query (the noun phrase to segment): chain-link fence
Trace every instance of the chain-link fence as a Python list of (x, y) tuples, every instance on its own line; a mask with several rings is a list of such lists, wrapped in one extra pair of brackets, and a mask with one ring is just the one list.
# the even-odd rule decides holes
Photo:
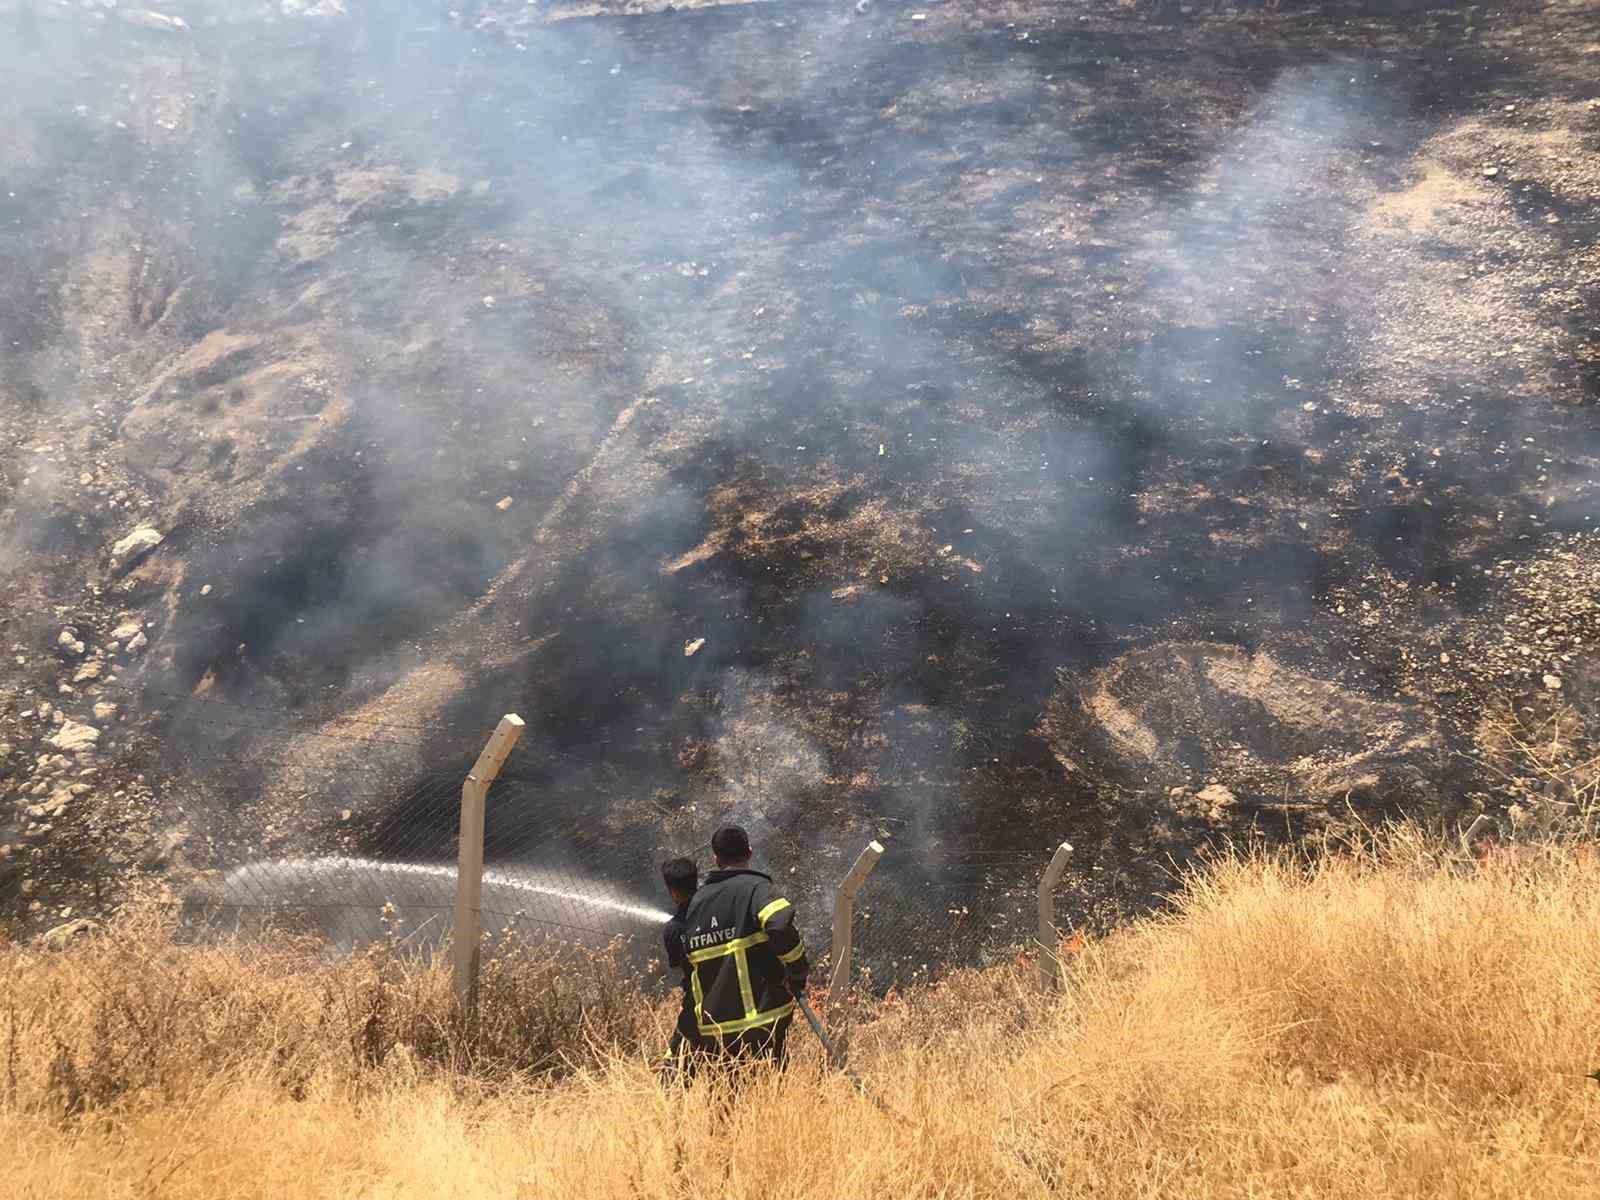
[[(194, 810), (212, 817), (203, 839), (208, 860), (185, 887), (186, 926), (196, 934), (281, 929), (318, 936), (342, 950), (385, 939), (425, 952), (439, 949), (453, 933), (462, 784), (490, 728), (482, 723), (422, 727), (367, 717), (312, 720), (240, 705), (184, 700), (173, 714), (183, 733), (168, 740), (167, 766), (176, 788), (198, 795)], [(729, 816), (670, 812), (619, 794), (601, 755), (564, 753), (539, 744), (515, 749), (488, 794), (481, 907), (482, 934), (594, 944), (623, 938), (642, 959), (656, 955), (670, 904), (658, 874), (663, 860), (682, 855), (711, 870), (710, 833)], [(982, 965), (1036, 944), (1035, 892), (1052, 848), (928, 853), (917, 841), (886, 836), (883, 861), (863, 886), (855, 903), (853, 961), (859, 981), (876, 988), (912, 982), (953, 966)], [(752, 827), (757, 863), (795, 903), (813, 963), (830, 960), (834, 889), (868, 838), (884, 831), (872, 813), (833, 812), (827, 829), (807, 827), (803, 811), (791, 824)], [(202, 801), (219, 793), (249, 797), (223, 813)], [(384, 782), (404, 770), (413, 781), (402, 788)]]

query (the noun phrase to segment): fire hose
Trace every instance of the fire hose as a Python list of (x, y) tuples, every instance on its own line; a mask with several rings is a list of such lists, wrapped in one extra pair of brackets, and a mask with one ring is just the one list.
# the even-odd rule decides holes
[(859, 1078), (847, 1065), (841, 1052), (828, 1036), (812, 1006), (803, 994), (796, 994), (795, 999), (811, 1028), (821, 1043), (834, 1067), (856, 1084), (858, 1088), (864, 1087)]
[(859, 1094), (885, 1114), (906, 1125), (914, 1124), (911, 1120), (890, 1107), (869, 1089), (859, 1075), (849, 1068), (840, 1049), (828, 1036), (819, 1018), (804, 994), (796, 994), (795, 999), (805, 1018), (822, 1045), (832, 1065), (853, 1084)]

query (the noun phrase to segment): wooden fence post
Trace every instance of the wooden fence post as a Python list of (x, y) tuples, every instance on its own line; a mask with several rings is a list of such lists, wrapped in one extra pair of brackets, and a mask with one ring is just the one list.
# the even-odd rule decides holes
[(480, 921), (487, 791), (524, 729), (524, 721), (513, 713), (502, 717), (462, 786), (457, 881), (452, 939), (455, 992), (463, 1013), (470, 1019), (474, 1014), (480, 954)]
[(884, 847), (874, 839), (862, 851), (837, 890), (833, 918), (833, 960), (829, 994), (830, 1004), (842, 1004), (849, 984), (852, 941), (853, 902), (856, 894), (884, 852)]
[(1073, 847), (1063, 841), (1056, 849), (1042, 878), (1038, 890), (1038, 938), (1040, 945), (1038, 975), (1040, 988), (1047, 991), (1063, 984), (1064, 976), (1059, 956), (1060, 934), (1054, 922), (1054, 892)]

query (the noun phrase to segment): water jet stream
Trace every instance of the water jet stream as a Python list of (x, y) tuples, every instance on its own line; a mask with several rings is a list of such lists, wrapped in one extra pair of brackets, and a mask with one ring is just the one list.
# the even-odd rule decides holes
[[(268, 924), (273, 916), (292, 915), (340, 946), (353, 946), (408, 927), (420, 933), (423, 915), (437, 926), (431, 938), (442, 936), (449, 923), (437, 919), (453, 910), (457, 869), (447, 864), (407, 863), (343, 856), (323, 856), (250, 862), (226, 871), (218, 880), (189, 896), (190, 905), (213, 914), (206, 923), (216, 925), (218, 915), (227, 915), (235, 925)], [(670, 918), (667, 912), (608, 894), (609, 885), (598, 881), (587, 887), (564, 871), (530, 868), (489, 868), (484, 874), (481, 908), (484, 931), (492, 934), (523, 924), (551, 927), (566, 934), (604, 935), (622, 933), (641, 925), (658, 926)]]

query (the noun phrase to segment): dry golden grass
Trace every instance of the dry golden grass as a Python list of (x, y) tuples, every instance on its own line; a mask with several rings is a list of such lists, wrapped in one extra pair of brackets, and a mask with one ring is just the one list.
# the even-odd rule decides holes
[[(450, 1024), (440, 975), (383, 961), (308, 964), (299, 948), (176, 950), (139, 925), (61, 952), (7, 949), (0, 984), (0, 1141), (7, 1195), (23, 1197), (693, 1197), (889, 1200), (900, 1197), (1591, 1197), (1600, 1193), (1600, 1086), (1583, 1076), (1600, 1064), (1600, 862), (1555, 844), (1470, 867), (1406, 831), (1374, 850), (1310, 865), (1281, 858), (1222, 863), (1192, 881), (1175, 913), (1090, 945), (1074, 958), (1068, 995), (1042, 1004), (1015, 967), (964, 973), (872, 1013), (854, 1031), (854, 1061), (893, 1114), (878, 1110), (824, 1068), (809, 1035), (798, 1029), (792, 1070), (745, 1079), (734, 1103), (716, 1080), (684, 1091), (658, 1085), (644, 1044), (665, 1030), (644, 1002), (583, 1023), (572, 1008), (551, 1016), (520, 1072), (503, 1022), (499, 1056), (474, 1056), (470, 1037), (439, 1034), (450, 1054), (399, 1050), (421, 1031)], [(370, 1046), (363, 1002), (386, 971), (390, 1018)], [(127, 994), (176, 1014), (155, 1026), (115, 1016)], [(91, 1085), (126, 1060), (129, 1086)], [(65, 1055), (84, 1079), (64, 1090), (57, 1064)], [(564, 1036), (565, 1069), (551, 1074), (550, 1042)]]

